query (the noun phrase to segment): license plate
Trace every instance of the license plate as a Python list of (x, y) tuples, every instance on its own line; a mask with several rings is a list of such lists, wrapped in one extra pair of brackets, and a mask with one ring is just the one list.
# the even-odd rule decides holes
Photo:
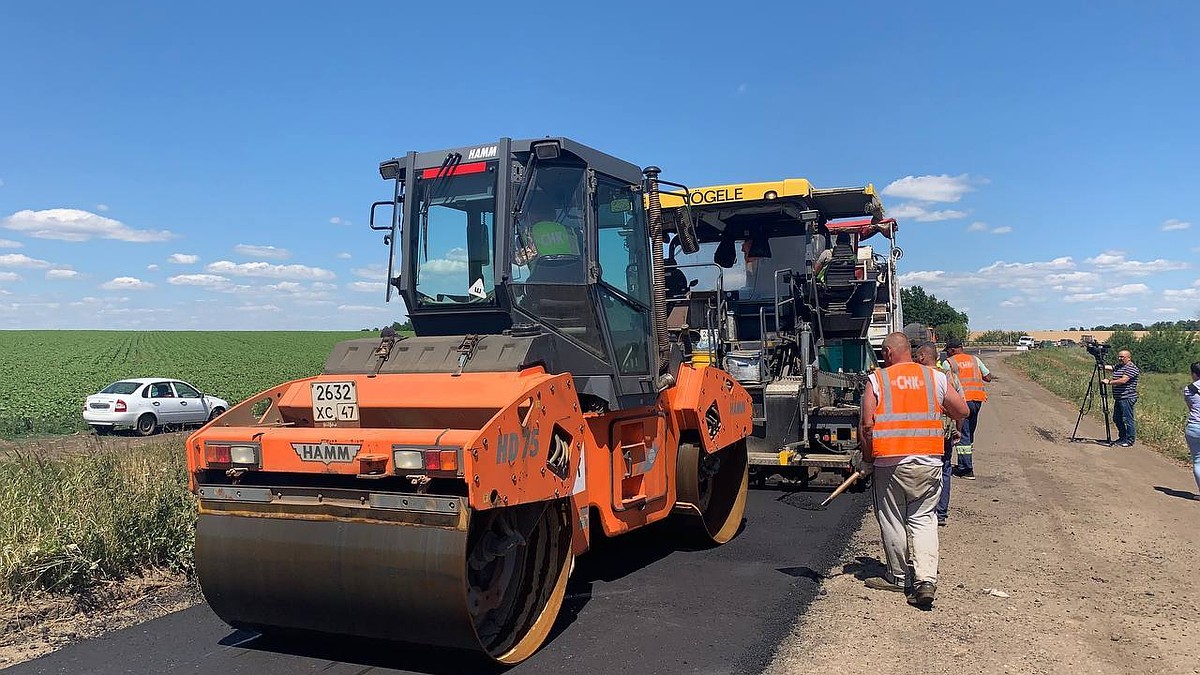
[(352, 382), (316, 382), (311, 385), (312, 390), (313, 418), (316, 422), (359, 421), (357, 398), (356, 383)]
[(91, 403), (90, 406), (93, 409), (108, 409), (110, 406), (106, 403)]

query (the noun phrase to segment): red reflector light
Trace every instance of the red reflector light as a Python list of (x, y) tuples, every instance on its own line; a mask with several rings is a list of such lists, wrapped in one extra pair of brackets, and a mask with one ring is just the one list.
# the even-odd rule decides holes
[(476, 162), (474, 163), (462, 164), (443, 170), (440, 168), (429, 168), (422, 171), (421, 178), (426, 179), (437, 178), (439, 175), (444, 176), (464, 175), (485, 172), (488, 165), (484, 162)]
[(436, 450), (427, 450), (424, 454), (424, 461), (425, 469), (429, 471), (439, 471), (442, 469), (441, 462), (441, 453)]
[(118, 399), (114, 407), (114, 412), (127, 412), (127, 407), (126, 403), (122, 400)]
[(205, 459), (208, 464), (228, 464), (232, 463), (231, 451), (231, 447), (227, 445), (216, 445), (210, 444), (205, 446)]
[(440, 451), (440, 462), (442, 471), (455, 471), (458, 469), (457, 462), (457, 450)]

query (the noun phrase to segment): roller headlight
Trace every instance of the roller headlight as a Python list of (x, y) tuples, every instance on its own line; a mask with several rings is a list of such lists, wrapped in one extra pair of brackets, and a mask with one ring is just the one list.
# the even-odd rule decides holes
[(419, 471), (425, 469), (423, 454), (422, 450), (417, 449), (393, 448), (393, 455), (394, 464), (397, 471), (410, 471), (414, 470)]

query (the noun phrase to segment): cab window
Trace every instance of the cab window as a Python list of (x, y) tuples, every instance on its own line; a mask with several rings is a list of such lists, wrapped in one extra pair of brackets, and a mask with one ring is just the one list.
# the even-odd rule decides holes
[(633, 186), (600, 176), (597, 181), (595, 206), (598, 229), (598, 256), (602, 281), (626, 296), (648, 306), (650, 302), (648, 259), (648, 237), (640, 195)]

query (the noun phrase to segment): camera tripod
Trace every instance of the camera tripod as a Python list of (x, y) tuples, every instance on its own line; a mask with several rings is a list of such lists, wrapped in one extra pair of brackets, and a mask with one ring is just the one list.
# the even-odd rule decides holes
[(1070, 439), (1073, 442), (1080, 440), (1077, 434), (1083, 416), (1092, 409), (1097, 391), (1098, 391), (1105, 423), (1106, 441), (1110, 444), (1112, 443), (1108, 385), (1104, 383), (1106, 369), (1103, 361), (1100, 357), (1096, 357), (1095, 364), (1088, 383), (1088, 387), (1081, 404), (1076, 424)]

